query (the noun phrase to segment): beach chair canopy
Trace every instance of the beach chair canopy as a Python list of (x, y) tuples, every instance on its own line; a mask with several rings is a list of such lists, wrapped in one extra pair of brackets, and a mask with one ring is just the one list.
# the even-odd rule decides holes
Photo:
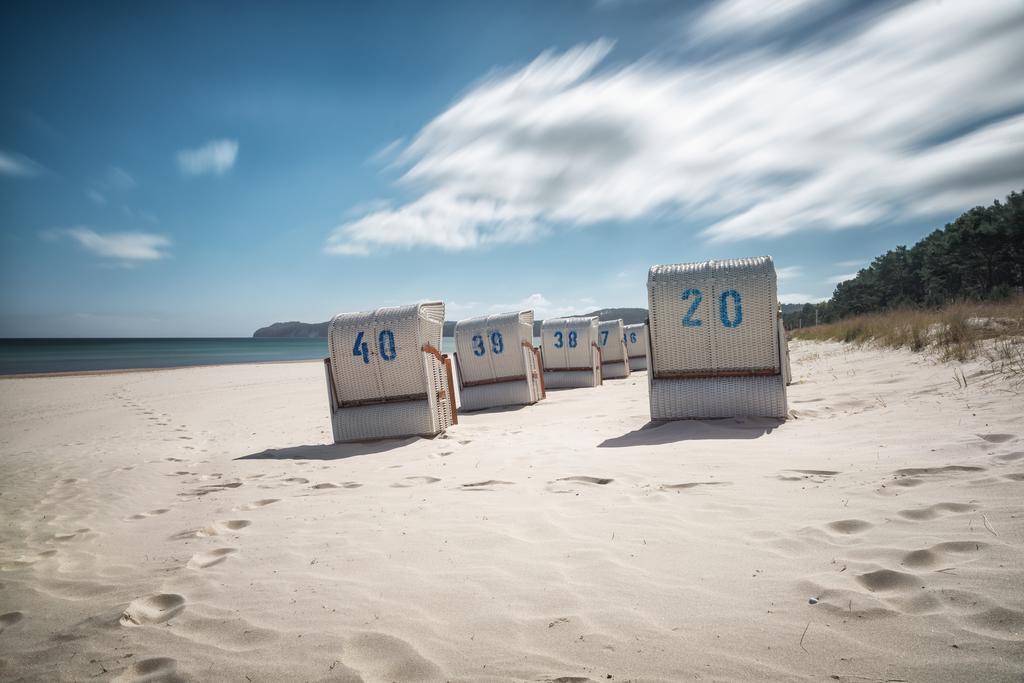
[(647, 369), (647, 325), (643, 323), (624, 326), (624, 339), (631, 372), (632, 371)]
[(336, 315), (328, 326), (329, 357), (327, 367), (332, 416), (336, 442), (413, 435), (435, 435), (454, 422), (454, 404), (450, 384), (450, 366), (440, 352), (444, 315), (444, 303), (433, 302)]
[(474, 410), (498, 406), (531, 404), (543, 397), (542, 379), (539, 367), (539, 355), (533, 347), (533, 311), (520, 311), (475, 318), (459, 321), (455, 328), (456, 362), (462, 409)]
[(593, 387), (601, 383), (601, 368), (600, 351), (597, 344), (598, 336), (598, 319), (594, 317), (569, 317), (544, 320), (541, 327), (542, 354), (545, 386), (551, 388)]
[(771, 257), (762, 257), (651, 267), (648, 279), (650, 318), (650, 380), (652, 391), (652, 417), (722, 417), (749, 415), (784, 417), (786, 412), (782, 354), (777, 326), (778, 311), (775, 270)]

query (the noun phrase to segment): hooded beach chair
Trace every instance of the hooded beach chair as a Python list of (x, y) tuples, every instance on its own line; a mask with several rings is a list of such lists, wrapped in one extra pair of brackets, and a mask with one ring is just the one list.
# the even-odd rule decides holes
[(503, 406), (527, 405), (535, 403), (545, 396), (540, 366), (540, 355), (533, 345), (533, 311), (522, 311), (481, 317), (460, 321), (455, 326), (454, 338), (456, 348), (455, 363), (458, 380), (461, 409), (467, 411)]
[(451, 365), (446, 355), (440, 353), (445, 304), (433, 302), (407, 306), (383, 308), (370, 312), (341, 314), (334, 317), (328, 327), (329, 357), (325, 361), (333, 436), (336, 443), (408, 436), (435, 436), (457, 421), (453, 394)]
[(598, 331), (598, 346), (600, 347), (602, 363), (601, 369), (602, 373), (602, 380), (629, 377), (630, 369), (626, 351), (626, 345), (624, 339), (624, 327), (621, 318), (616, 320), (604, 321), (599, 322)]
[(602, 383), (600, 350), (597, 344), (598, 334), (598, 319), (594, 317), (571, 317), (545, 320), (542, 324), (541, 331), (544, 384), (546, 388), (564, 388), (593, 387)]
[(630, 371), (647, 370), (647, 326), (643, 323), (638, 323), (624, 326), (624, 342), (626, 347)]
[(648, 350), (651, 417), (656, 420), (750, 416), (786, 418), (785, 342), (779, 333), (776, 275), (771, 257), (762, 257), (651, 267), (648, 278), (650, 320)]

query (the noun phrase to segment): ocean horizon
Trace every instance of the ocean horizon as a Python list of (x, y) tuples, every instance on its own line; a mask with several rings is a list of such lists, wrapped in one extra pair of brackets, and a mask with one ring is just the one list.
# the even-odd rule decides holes
[[(0, 339), (0, 376), (127, 370), (158, 369), (248, 363), (317, 360), (328, 356), (327, 338), (182, 337), (178, 338), (46, 338)], [(450, 337), (442, 337), (442, 353), (454, 352), (454, 340)]]

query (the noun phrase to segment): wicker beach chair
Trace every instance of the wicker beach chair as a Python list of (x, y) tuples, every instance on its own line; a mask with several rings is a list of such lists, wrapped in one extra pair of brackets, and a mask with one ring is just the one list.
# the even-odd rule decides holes
[(450, 361), (440, 351), (445, 305), (439, 301), (414, 305), (379, 309), (375, 311), (336, 315), (329, 324), (328, 333), (329, 357), (325, 362), (333, 435), (336, 443), (408, 436), (435, 436), (457, 421)]
[(545, 320), (542, 324), (541, 331), (544, 386), (549, 389), (560, 388), (593, 387), (602, 383), (600, 350), (597, 344), (598, 334), (598, 319), (594, 317), (571, 317)]
[(522, 311), (481, 317), (460, 321), (456, 324), (454, 336), (456, 348), (455, 361), (461, 408), (464, 412), (500, 406), (530, 405), (544, 397), (543, 379), (540, 368), (540, 355), (533, 345), (533, 311)]
[(715, 418), (743, 416), (786, 417), (785, 345), (779, 335), (775, 269), (771, 257), (764, 257), (651, 267), (648, 278), (650, 320), (648, 350), (651, 417), (655, 420)]
[(629, 376), (630, 370), (624, 337), (624, 326), (621, 318), (616, 320), (604, 321), (599, 322), (598, 333), (598, 344), (601, 350), (602, 366), (602, 379), (609, 379), (624, 378)]
[(647, 370), (647, 326), (643, 323), (624, 326), (624, 342), (626, 347), (630, 371)]

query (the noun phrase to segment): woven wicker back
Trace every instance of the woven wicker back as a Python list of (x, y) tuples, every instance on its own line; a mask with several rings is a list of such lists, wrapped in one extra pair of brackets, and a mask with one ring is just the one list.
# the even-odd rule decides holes
[(776, 314), (777, 298), (775, 269), (770, 256), (753, 258), (651, 267), (648, 278), (651, 348), (654, 377), (726, 374), (732, 372), (777, 373), (780, 369)]
[(624, 326), (624, 340), (626, 345), (628, 357), (641, 357), (646, 356), (647, 332), (647, 326), (643, 323)]
[(592, 345), (598, 341), (598, 320), (595, 316), (546, 319), (542, 324), (541, 334), (544, 369), (585, 368), (592, 368), (593, 360)]
[(455, 342), (461, 381), (469, 383), (526, 376), (528, 368), (527, 352), (532, 356), (532, 351), (524, 347), (524, 342), (532, 347), (533, 311), (523, 311), (488, 316), (459, 321), (455, 328)]
[(440, 301), (407, 306), (383, 308), (370, 312), (339, 314), (330, 321), (328, 332), (328, 342), (332, 365), (336, 398), (338, 404), (428, 394), (428, 386), (441, 386), (442, 364), (421, 350), (426, 343), (440, 350), (445, 305)]
[(601, 349), (602, 359), (603, 362), (620, 361), (625, 359), (624, 329), (623, 321), (620, 319), (615, 320), (605, 321), (599, 322), (598, 331), (598, 344)]

